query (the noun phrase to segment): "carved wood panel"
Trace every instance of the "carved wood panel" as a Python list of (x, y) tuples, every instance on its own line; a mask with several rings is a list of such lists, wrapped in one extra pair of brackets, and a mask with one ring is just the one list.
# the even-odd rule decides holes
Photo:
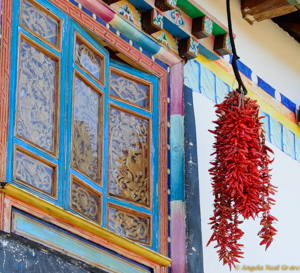
[(57, 93), (56, 80), (57, 62), (36, 48), (25, 40), (21, 40), (20, 47), (19, 70), (18, 101), (17, 134), (35, 144), (48, 151), (53, 152), (55, 148), (55, 118), (56, 114), (55, 109), (55, 100)]
[(116, 196), (144, 205), (150, 205), (150, 201), (149, 197), (150, 191), (150, 175), (149, 156), (150, 152), (149, 143), (150, 138), (149, 133), (149, 120), (138, 117), (115, 108), (111, 107), (110, 109), (109, 124), (110, 128), (109, 153), (109, 193)]
[(76, 57), (75, 58), (77, 64), (82, 67), (89, 73), (93, 76), (98, 80), (102, 82), (103, 82), (103, 61), (101, 57), (92, 50), (84, 43), (80, 40), (81, 39), (76, 38), (75, 53)]
[(124, 236), (130, 239), (144, 243), (149, 244), (150, 242), (150, 228), (151, 230), (150, 221), (150, 217), (143, 216), (137, 215), (133, 213), (113, 207), (109, 207), (109, 218), (108, 223), (109, 229), (122, 236)]
[(97, 195), (83, 186), (79, 183), (78, 183), (73, 180), (72, 185), (71, 202), (71, 206), (76, 210), (91, 219), (97, 222), (101, 222), (101, 201), (100, 196)]
[(56, 46), (58, 46), (60, 32), (58, 30), (59, 22), (55, 19), (50, 16), (30, 3), (29, 1), (23, 0), (22, 15), (22, 24), (26, 27), (42, 37), (43, 38), (52, 44)]
[(16, 155), (15, 162), (16, 160), (15, 171), (15, 178), (32, 186), (37, 189), (42, 191), (53, 196), (54, 192), (55, 186), (54, 187), (55, 169), (54, 168), (43, 163), (34, 158), (19, 151), (16, 151)]
[(100, 130), (102, 114), (101, 113), (101, 95), (94, 90), (78, 77), (75, 77), (74, 92), (73, 126), (72, 147), (72, 162), (73, 166), (94, 180), (99, 182), (101, 177), (100, 165), (101, 161), (100, 157), (101, 147), (101, 128)]
[(122, 75), (125, 73), (117, 73), (113, 70), (111, 70), (110, 77), (110, 94), (127, 102), (134, 104), (135, 106), (139, 106), (145, 108), (149, 108), (151, 99), (150, 88), (149, 83), (147, 84), (139, 82), (139, 80), (134, 78), (133, 76), (129, 77), (129, 75)]

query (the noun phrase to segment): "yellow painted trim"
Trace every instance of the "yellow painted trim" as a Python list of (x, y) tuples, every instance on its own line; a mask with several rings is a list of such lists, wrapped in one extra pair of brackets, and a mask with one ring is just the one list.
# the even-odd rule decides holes
[[(255, 94), (248, 88), (248, 96), (252, 99), (257, 100), (257, 102), (261, 109), (268, 114), (273, 118), (279, 122), (288, 129), (293, 132), (296, 136), (300, 137), (300, 127), (271, 106), (271, 105), (265, 102), (265, 101)], [(213, 62), (207, 59), (203, 56), (199, 54), (197, 58), (195, 58), (195, 62), (196, 61), (212, 72), (219, 78), (231, 87), (232, 87), (234, 83), (238, 84), (237, 83), (234, 77)]]
[(11, 184), (7, 184), (4, 189), (0, 189), (0, 192), (4, 192), (4, 193), (16, 198), (26, 203), (36, 207), (54, 216), (63, 219), (73, 225), (81, 228), (96, 235), (109, 241), (117, 245), (142, 256), (146, 258), (151, 261), (163, 266), (169, 266), (171, 262), (171, 259), (149, 249), (145, 247), (135, 243), (127, 239), (117, 235), (110, 231), (105, 228), (99, 226), (85, 219), (75, 215), (59, 207), (39, 198), (28, 192), (20, 189), (15, 186)]

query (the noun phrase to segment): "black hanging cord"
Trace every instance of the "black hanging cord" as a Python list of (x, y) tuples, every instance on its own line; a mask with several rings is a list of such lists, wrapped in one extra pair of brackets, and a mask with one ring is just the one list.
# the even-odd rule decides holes
[(236, 79), (238, 82), (239, 87), (238, 88), (237, 92), (241, 93), (241, 91), (242, 89), (245, 96), (247, 94), (247, 90), (244, 85), (242, 81), (241, 77), (239, 73), (237, 65), (237, 61), (239, 58), (236, 52), (236, 50), (233, 35), (231, 17), (230, 4), (230, 0), (228, 0), (226, 1), (227, 9), (227, 13), (229, 32), (230, 40), (232, 48), (233, 57), (232, 61), (232, 65)]

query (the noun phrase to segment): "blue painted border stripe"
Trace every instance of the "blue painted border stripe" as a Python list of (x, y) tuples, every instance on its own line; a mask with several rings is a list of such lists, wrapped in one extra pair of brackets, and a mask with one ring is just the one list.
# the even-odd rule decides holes
[[(275, 95), (276, 89), (274, 88), (262, 79), (263, 78), (257, 77), (257, 85), (263, 90), (274, 98), (276, 98)], [(252, 80), (253, 71), (239, 60), (238, 59), (237, 63), (239, 71), (245, 75), (245, 76), (251, 80)], [(287, 97), (280, 93), (281, 97), (281, 103), (294, 113), (296, 113), (296, 104), (289, 99)], [(229, 55), (229, 62), (231, 65), (232, 61), (232, 55)]]
[[(215, 76), (212, 72), (208, 70), (197, 62), (192, 60), (185, 65), (184, 70), (184, 86), (191, 89), (196, 92), (200, 93), (215, 103), (220, 103), (220, 94), (224, 95), (228, 91), (227, 88), (230, 88), (221, 80)], [(299, 162), (300, 162), (300, 148), (296, 145), (299, 143), (298, 139), (293, 132), (291, 132), (287, 129), (280, 123), (262, 111), (261, 111), (260, 115), (266, 116), (262, 121), (265, 123), (264, 128), (266, 132), (266, 139), (272, 143), (288, 155)], [(224, 90), (220, 90), (220, 84), (224, 85)], [(287, 99), (288, 103), (293, 103)], [(295, 110), (295, 105), (292, 106)], [(293, 142), (292, 139), (297, 139)], [(282, 94), (281, 96), (284, 97), (283, 102), (285, 98)]]

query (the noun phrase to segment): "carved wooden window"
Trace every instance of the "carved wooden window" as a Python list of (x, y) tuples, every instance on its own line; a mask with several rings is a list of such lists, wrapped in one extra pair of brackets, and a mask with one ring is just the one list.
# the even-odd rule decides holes
[(12, 56), (16, 61), (12, 63), (12, 68), (17, 71), (11, 85), (11, 105), (9, 130), (10, 134), (8, 154), (8, 173), (10, 181), (46, 200), (82, 216), (120, 235), (158, 250), (159, 227), (158, 180), (158, 78), (111, 59), (108, 51), (66, 14), (46, 0), (15, 0), (16, 22), (13, 27)]

